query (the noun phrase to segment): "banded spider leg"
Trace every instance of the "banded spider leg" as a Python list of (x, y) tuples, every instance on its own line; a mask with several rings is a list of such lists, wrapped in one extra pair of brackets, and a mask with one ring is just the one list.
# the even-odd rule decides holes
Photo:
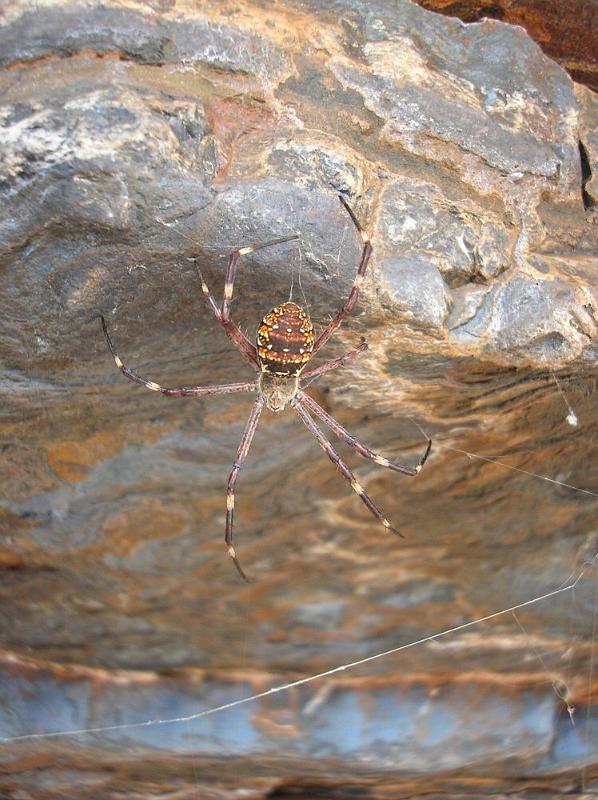
[(290, 403), (308, 429), (312, 433), (327, 456), (334, 463), (341, 474), (350, 484), (353, 491), (357, 494), (368, 509), (383, 525), (387, 529), (403, 538), (403, 534), (391, 525), (360, 483), (356, 480), (355, 476), (311, 417), (309, 411), (313, 412), (317, 416), (340, 438), (352, 447), (357, 453), (379, 465), (409, 476), (416, 476), (420, 472), (428, 457), (431, 449), (432, 440), (428, 438), (427, 448), (415, 467), (405, 466), (390, 460), (374, 452), (365, 446), (330, 415), (311, 397), (300, 389)]
[(164, 387), (157, 383), (146, 379), (134, 372), (125, 365), (116, 352), (103, 315), (100, 315), (102, 327), (111, 353), (118, 369), (130, 380), (139, 384), (152, 391), (168, 396), (200, 396), (231, 393), (256, 390), (258, 384), (254, 382), (244, 382), (228, 384), (207, 386), (181, 387), (172, 388)]
[(238, 474), (247, 456), (264, 404), (264, 399), (260, 395), (255, 403), (248, 421), (246, 425), (228, 481), (227, 488), (225, 542), (229, 554), (242, 578), (248, 583), (248, 579), (239, 562), (233, 544), (234, 490)]
[(313, 347), (312, 356), (316, 354), (348, 316), (356, 304), (359, 294), (360, 288), (364, 279), (367, 266), (373, 249), (368, 236), (357, 219), (352, 209), (344, 198), (340, 194), (338, 198), (348, 213), (363, 242), (363, 248), (360, 263), (351, 290), (345, 303), (341, 309), (331, 321), (316, 340)]
[(419, 473), (426, 462), (431, 450), (432, 440), (427, 436), (427, 446), (417, 465), (414, 467), (401, 465), (374, 452), (359, 442), (357, 438), (346, 429), (333, 417), (329, 414), (310, 396), (300, 390), (297, 395), (298, 402), (306, 407), (317, 416), (340, 438), (348, 444), (362, 456), (373, 461), (377, 464), (408, 476), (414, 477)]
[(301, 381), (313, 379), (324, 373), (344, 366), (352, 362), (362, 353), (368, 349), (368, 343), (363, 339), (359, 346), (340, 357), (325, 362), (315, 367), (301, 372)]
[(217, 319), (222, 325), (236, 347), (257, 370), (261, 369), (256, 347), (230, 318), (230, 306), (233, 293), (235, 273), (237, 262), (240, 256), (249, 254), (261, 249), (295, 240), (299, 238), (298, 234), (293, 234), (288, 236), (276, 238), (265, 243), (259, 243), (239, 248), (230, 254), (226, 273), (222, 303), (219, 308), (200, 270), (196, 265), (201, 284), (202, 291), (209, 305)]
[(291, 404), (308, 429), (312, 433), (327, 456), (334, 463), (341, 474), (350, 484), (352, 489), (359, 497), (368, 509), (383, 525), (387, 529), (404, 539), (403, 533), (394, 528), (355, 477), (352, 471), (345, 463), (318, 427), (302, 404), (298, 397), (292, 400)]

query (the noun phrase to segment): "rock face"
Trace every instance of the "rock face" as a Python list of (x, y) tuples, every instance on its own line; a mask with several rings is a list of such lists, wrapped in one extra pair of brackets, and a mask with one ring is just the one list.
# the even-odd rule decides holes
[(527, 32), (542, 48), (544, 52), (563, 66), (575, 80), (588, 86), (596, 91), (598, 87), (598, 27), (596, 23), (596, 5), (593, 0), (519, 0), (515, 4), (509, 0), (493, 0), (492, 4), (483, 0), (416, 0), (422, 7), (459, 18), (468, 23), (490, 18), (522, 26)]
[[(109, 2), (100, 4), (9, 2), (0, 29), (0, 297), (1, 417), (0, 450), (1, 682), (0, 728), (3, 738), (185, 716), (455, 628), (551, 592), (596, 556), (596, 201), (598, 105), (591, 91), (574, 83), (521, 29), (489, 19), (469, 26), (406, 2), (209, 3)], [(591, 787), (594, 680), (591, 674), (596, 568), (589, 565), (575, 589), (367, 664), (205, 719), (62, 738), (4, 742), (2, 796), (109, 798), (122, 787), (150, 798), (168, 788), (195, 797), (198, 779), (217, 798), (244, 788), (260, 796), (317, 796), (318, 785), (347, 786), (347, 774), (362, 791), (459, 793), (479, 784), (497, 793), (533, 787)], [(253, 371), (234, 349), (202, 296), (196, 265), (219, 300), (231, 250), (298, 233), (301, 238), (241, 257), (232, 304), (233, 317), (252, 340), (264, 313), (294, 293), (320, 332), (348, 296), (362, 245), (336, 194), (345, 195), (373, 241), (374, 251), (357, 308), (317, 359), (339, 357), (366, 338), (370, 348), (349, 366), (321, 376), (308, 390), (324, 408), (374, 451), (415, 466), (426, 445), (411, 417), (434, 439), (431, 457), (416, 479), (399, 476), (339, 445), (339, 451), (406, 540), (391, 536), (367, 511), (291, 411), (264, 414), (236, 489), (235, 544), (252, 583), (240, 582), (223, 545), (226, 483), (253, 400), (251, 395), (175, 399), (161, 396), (126, 380), (113, 363), (99, 324), (102, 311), (123, 362), (165, 387), (252, 381)], [(150, 749), (156, 769), (151, 781), (125, 753), (128, 747)], [(217, 759), (225, 753), (238, 759), (235, 775)], [(579, 708), (576, 728), (566, 712)]]

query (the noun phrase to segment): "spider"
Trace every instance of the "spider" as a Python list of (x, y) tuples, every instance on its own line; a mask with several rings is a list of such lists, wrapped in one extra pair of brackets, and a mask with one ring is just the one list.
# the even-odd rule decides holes
[(365, 341), (342, 357), (329, 360), (317, 366), (307, 367), (312, 358), (328, 341), (355, 306), (372, 251), (371, 243), (349, 204), (339, 194), (339, 198), (364, 243), (358, 270), (346, 302), (316, 339), (309, 316), (304, 309), (290, 300), (282, 303), (266, 314), (257, 332), (256, 347), (231, 320), (230, 312), (236, 266), (239, 258), (263, 248), (287, 242), (299, 238), (297, 234), (239, 248), (230, 254), (225, 280), (222, 304), (216, 302), (202, 275), (198, 269), (203, 293), (213, 313), (235, 346), (259, 374), (257, 381), (221, 385), (168, 388), (146, 379), (132, 371), (122, 362), (115, 349), (103, 316), (101, 320), (107, 343), (116, 365), (127, 378), (151, 390), (167, 396), (199, 396), (246, 392), (257, 392), (257, 397), (247, 423), (228, 479), (226, 505), (225, 542), (229, 555), (242, 578), (248, 580), (236, 554), (233, 544), (234, 491), (238, 475), (245, 460), (261, 414), (265, 407), (274, 412), (281, 412), (289, 404), (316, 439), (319, 445), (369, 510), (386, 529), (402, 537), (401, 533), (387, 520), (314, 421), (312, 413), (359, 454), (379, 465), (409, 476), (416, 476), (425, 464), (431, 450), (432, 440), (428, 438), (426, 450), (415, 467), (401, 465), (375, 453), (361, 443), (303, 390), (302, 383), (351, 362), (368, 347)]

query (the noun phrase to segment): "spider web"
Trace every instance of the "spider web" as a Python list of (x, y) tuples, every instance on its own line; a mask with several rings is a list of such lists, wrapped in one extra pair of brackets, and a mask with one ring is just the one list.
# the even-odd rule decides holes
[[(269, 689), (217, 706), (205, 709), (186, 715), (162, 719), (149, 719), (144, 721), (60, 731), (27, 734), (0, 739), (2, 743), (97, 733), (102, 733), (153, 726), (189, 722), (234, 708), (303, 685), (314, 682), (377, 660), (391, 656), (411, 648), (431, 642), (507, 614), (512, 614), (516, 611), (572, 590), (580, 583), (588, 568), (598, 563), (598, 553), (591, 562), (587, 563), (577, 575), (565, 585), (541, 595), (473, 620), (390, 649), (378, 652), (372, 655), (325, 670), (294, 681), (275, 686)], [(596, 606), (594, 612), (594, 637), (596, 633)], [(591, 687), (592, 674), (588, 679)]]
[[(595, 644), (598, 633), (598, 552), (579, 569), (556, 588), (548, 588), (545, 592), (508, 607), (492, 611), (476, 619), (413, 640), (399, 646), (381, 650), (362, 658), (345, 662), (337, 666), (236, 699), (229, 702), (195, 710), (188, 714), (170, 717), (135, 720), (118, 724), (65, 729), (57, 731), (34, 732), (0, 738), (2, 744), (80, 736), (187, 723), (206, 717), (221, 714), (229, 710), (318, 681), (326, 681), (337, 675), (380, 660), (395, 657), (404, 651), (440, 640), (500, 617), (511, 615), (527, 639), (530, 652), (541, 664), (546, 675), (554, 672), (548, 668), (545, 660), (521, 621), (517, 612), (561, 595), (572, 594), (582, 581), (593, 580), (594, 586), (591, 646), (587, 685), (587, 702), (585, 708), (586, 752), (590, 753), (590, 725), (591, 703), (594, 680)], [(494, 464), (502, 469), (513, 471), (525, 478), (545, 481), (588, 496), (598, 497), (598, 493), (587, 488), (576, 486), (546, 475), (539, 474), (488, 456), (449, 446), (445, 444), (439, 444), (438, 449), (448, 450), (466, 457)], [(567, 683), (555, 677), (552, 681), (552, 687), (557, 697), (565, 703), (573, 726), (575, 723), (575, 710), (570, 701)], [(552, 373), (556, 389), (562, 398), (568, 413), (565, 418), (570, 427), (578, 426), (578, 419), (556, 375)], [(582, 767), (582, 787), (586, 785), (587, 767)], [(299, 269), (298, 285), (301, 292), (301, 269)]]
[[(133, 729), (186, 723), (217, 714), (314, 682), (329, 679), (336, 675), (379, 660), (389, 658), (409, 649), (424, 645), (510, 614), (528, 641), (529, 650), (541, 665), (545, 674), (551, 673), (544, 658), (535, 645), (516, 612), (563, 594), (572, 592), (598, 565), (598, 552), (575, 574), (571, 575), (558, 587), (511, 606), (494, 611), (475, 619), (414, 640), (396, 647), (379, 651), (362, 658), (346, 662), (334, 667), (221, 704), (198, 710), (188, 714), (164, 718), (153, 718), (117, 724), (32, 733), (0, 738), (2, 744), (121, 731)], [(568, 488), (578, 493), (598, 497), (597, 492), (514, 466), (498, 459), (441, 444), (440, 449), (449, 450), (467, 457), (495, 464), (503, 469), (514, 471), (532, 479), (537, 479)], [(594, 574), (593, 623), (587, 687), (586, 722), (586, 746), (589, 754), (590, 714), (594, 667), (594, 651), (598, 628), (598, 576)], [(576, 708), (570, 704), (569, 686), (559, 678), (552, 678), (552, 687), (557, 697), (565, 704), (573, 726)], [(571, 426), (578, 426), (577, 417), (556, 375), (552, 373), (557, 390), (562, 397), (568, 412), (566, 420)], [(582, 771), (582, 782), (585, 786), (586, 766)]]

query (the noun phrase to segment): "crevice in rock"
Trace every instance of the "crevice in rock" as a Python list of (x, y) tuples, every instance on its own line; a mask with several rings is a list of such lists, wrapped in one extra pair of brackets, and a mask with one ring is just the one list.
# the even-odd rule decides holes
[(370, 786), (354, 784), (336, 787), (328, 781), (319, 783), (297, 781), (285, 781), (268, 792), (265, 797), (269, 800), (309, 800), (317, 800), (317, 798), (325, 798), (329, 800), (350, 800), (360, 798), (364, 800), (375, 797)]
[(452, 3), (441, 10), (436, 8), (436, 4), (423, 2), (422, 6), (431, 10), (451, 16), (459, 17), (464, 23), (473, 23), (478, 22), (485, 18), (488, 18), (500, 20), (504, 19), (505, 13), (504, 9), (497, 4), (482, 5), (479, 9), (471, 6), (470, 2), (456, 2)]
[(586, 186), (592, 177), (592, 172), (586, 148), (580, 139), (578, 143), (580, 156), (582, 177), (581, 188), (582, 199), (584, 207), (587, 210), (594, 207), (594, 201), (590, 194), (586, 190)]

